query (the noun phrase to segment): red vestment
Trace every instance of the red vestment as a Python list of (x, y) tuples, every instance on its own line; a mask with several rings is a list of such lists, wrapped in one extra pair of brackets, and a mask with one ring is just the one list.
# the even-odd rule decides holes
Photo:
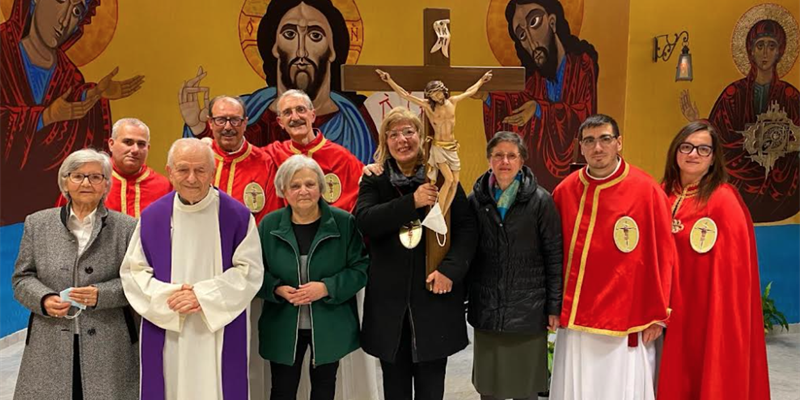
[[(573, 160), (573, 155), (576, 151), (575, 142), (580, 124), (597, 110), (597, 63), (586, 53), (576, 54), (568, 53), (565, 57), (565, 69), (558, 101), (552, 101), (548, 96), (547, 80), (537, 71), (527, 79), (524, 92), (496, 92), (490, 93), (489, 103), (484, 103), (484, 123), (487, 140), (491, 139), (497, 131), (511, 131), (517, 133), (524, 139), (530, 155), (525, 163), (533, 171), (538, 183), (549, 191), (553, 190), (559, 182), (569, 174), (569, 165)], [(535, 114), (526, 124), (520, 127), (503, 123), (505, 117), (513, 114), (513, 110), (529, 101), (535, 101), (540, 110), (538, 118)]]
[(267, 206), (275, 201), (268, 198), (271, 192), (274, 197), (274, 169), (272, 159), (262, 150), (252, 145), (245, 140), (241, 149), (234, 153), (230, 154), (220, 149), (215, 141), (212, 146), (215, 160), (215, 173), (214, 186), (247, 206), (253, 215), (257, 224), (268, 213), (272, 210)]
[[(790, 217), (800, 212), (800, 181), (800, 159), (797, 152), (787, 153), (777, 160), (768, 175), (765, 168), (751, 159), (749, 154), (744, 148), (744, 132), (750, 124), (756, 123), (758, 115), (767, 110), (757, 110), (754, 102), (755, 66), (748, 76), (731, 84), (724, 89), (717, 100), (708, 118), (718, 129), (725, 156), (726, 164), (730, 177), (730, 183), (737, 187), (755, 222), (766, 222), (779, 221)], [(800, 92), (790, 84), (780, 80), (776, 71), (769, 86), (767, 105), (776, 101), (794, 124), (800, 126)]]
[[(768, 373), (756, 249), (753, 224), (746, 206), (733, 186), (724, 184), (714, 191), (706, 204), (699, 202), (696, 185), (684, 191), (677, 189), (670, 194), (669, 199), (673, 207), (673, 217), (680, 230), (674, 234), (681, 270), (676, 282), (679, 300), (675, 304), (674, 316), (666, 333), (659, 380), (658, 399), (694, 400), (731, 399), (765, 400), (770, 398)], [(711, 218), (716, 224), (716, 242), (705, 254), (695, 251), (689, 240), (699, 218)]]
[[(643, 330), (655, 322), (664, 321), (669, 317), (670, 290), (676, 255), (670, 231), (670, 218), (666, 195), (647, 173), (620, 160), (620, 167), (606, 179), (596, 180), (587, 176), (586, 167), (568, 176), (554, 191), (553, 197), (561, 216), (564, 241), (564, 286), (561, 325), (566, 328), (611, 336), (623, 336)], [(625, 223), (625, 216), (635, 221)]]
[[(131, 175), (126, 175), (114, 168), (112, 172), (111, 187), (103, 205), (108, 209), (124, 213), (132, 217), (139, 218), (141, 212), (151, 203), (171, 191), (172, 187), (168, 179), (145, 165), (138, 173)], [(56, 207), (64, 206), (68, 201), (60, 195)]]
[(10, 18), (0, 25), (0, 140), (0, 179), (5, 190), (0, 191), (0, 226), (22, 222), (28, 214), (52, 206), (52, 201), (58, 197), (60, 192), (56, 184), (57, 172), (63, 160), (74, 151), (87, 147), (104, 149), (111, 130), (111, 119), (109, 101), (101, 98), (83, 118), (53, 123), (38, 129), (41, 118), (45, 110), (68, 90), (73, 90), (66, 100), (70, 102), (80, 101), (84, 92), (95, 85), (86, 83), (80, 71), (64, 52), (81, 37), (83, 25), (87, 24), (101, 1), (92, 1), (78, 27), (69, 39), (56, 50), (56, 58), (50, 79), (41, 102), (37, 103), (28, 80), (20, 48), (24, 27), (30, 15), (30, 1), (16, 0)]
[[(264, 148), (267, 154), (273, 159), (276, 170), (288, 158), (297, 154), (303, 154), (312, 158), (317, 162), (325, 175), (329, 188), (328, 195), (323, 195), (328, 203), (345, 211), (352, 212), (357, 199), (359, 188), (359, 181), (363, 171), (363, 164), (345, 148), (326, 139), (320, 131), (315, 129), (316, 138), (305, 146), (290, 140), (275, 142)], [(268, 196), (276, 201), (271, 204), (270, 211), (285, 206), (285, 201), (274, 195)], [(274, 187), (270, 189), (274, 192)]]

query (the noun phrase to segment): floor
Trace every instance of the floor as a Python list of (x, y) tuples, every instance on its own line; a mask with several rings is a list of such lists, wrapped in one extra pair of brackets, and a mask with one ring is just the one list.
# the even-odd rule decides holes
[[(768, 336), (767, 343), (772, 396), (772, 400), (795, 400), (799, 398), (800, 387), (800, 333), (793, 329), (792, 333), (777, 334)], [(446, 380), (446, 400), (478, 400), (479, 396), (474, 390), (471, 383), (471, 362), (472, 351), (471, 346), (449, 359)], [(19, 364), (24, 347), (24, 342), (18, 342), (0, 351), (0, 400), (12, 400)]]

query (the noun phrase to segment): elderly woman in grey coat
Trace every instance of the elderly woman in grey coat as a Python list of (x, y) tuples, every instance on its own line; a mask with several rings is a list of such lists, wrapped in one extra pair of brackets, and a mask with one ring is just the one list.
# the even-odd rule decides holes
[(12, 281), (15, 298), (31, 311), (25, 347), (15, 392), (15, 399), (138, 399), (138, 375), (137, 334), (132, 313), (123, 292), (119, 276), (119, 268), (135, 226), (135, 220), (125, 215), (105, 209), (103, 201), (110, 188), (111, 166), (108, 154), (85, 148), (66, 157), (59, 170), (58, 185), (69, 203), (63, 207), (44, 210), (30, 215), (25, 220), (23, 235)]

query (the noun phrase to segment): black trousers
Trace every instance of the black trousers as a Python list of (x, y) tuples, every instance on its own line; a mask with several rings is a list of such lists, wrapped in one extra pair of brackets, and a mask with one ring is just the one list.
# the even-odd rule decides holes
[(441, 359), (424, 362), (413, 362), (411, 343), (411, 330), (408, 315), (406, 315), (402, 334), (395, 361), (391, 363), (381, 360), (381, 364), (383, 376), (383, 386), (385, 400), (412, 400), (412, 380), (413, 382), (414, 400), (442, 400), (444, 395), (445, 374), (447, 361), (446, 357)]
[(72, 390), (72, 400), (83, 400), (83, 395), (81, 375), (80, 362), (79, 335), (74, 335), (73, 358)]
[[(312, 346), (311, 330), (300, 329), (298, 334), (295, 361), (293, 366), (270, 362), (272, 384), (270, 400), (295, 400), (302, 370), (303, 359), (307, 348)], [(339, 361), (329, 364), (310, 366), (311, 400), (333, 400), (335, 396), (336, 384), (336, 377)]]

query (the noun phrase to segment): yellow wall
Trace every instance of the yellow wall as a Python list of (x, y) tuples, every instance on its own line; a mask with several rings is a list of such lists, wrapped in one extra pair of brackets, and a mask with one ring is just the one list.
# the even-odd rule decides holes
[[(639, 0), (631, 2), (630, 13), (626, 100), (623, 136), (624, 147), (623, 152), (627, 160), (639, 166), (658, 179), (663, 175), (666, 149), (673, 137), (687, 121), (682, 116), (679, 104), (681, 90), (689, 89), (692, 100), (697, 104), (701, 117), (707, 117), (721, 91), (729, 84), (743, 77), (734, 64), (731, 54), (731, 36), (734, 26), (742, 14), (752, 7), (764, 2), (749, 0), (705, 1), (681, 0), (666, 2), (658, 0)], [(674, 82), (675, 69), (680, 48), (676, 49), (669, 61), (652, 62), (653, 39), (656, 35), (677, 33), (683, 30), (689, 31), (694, 74), (694, 82)], [(796, 87), (800, 87), (800, 62), (796, 62), (788, 74), (782, 78)], [(793, 0), (773, 1), (788, 9), (796, 20), (800, 20), (800, 2)]]
[[(240, 50), (238, 22), (243, 1), (175, 0), (165, 1), (139, 0), (118, 2), (118, 24), (112, 40), (103, 53), (81, 69), (87, 81), (97, 81), (116, 66), (121, 67), (117, 78), (124, 79), (140, 74), (145, 75), (145, 83), (139, 92), (128, 98), (112, 102), (112, 118), (133, 116), (144, 120), (152, 129), (152, 144), (149, 165), (163, 172), (168, 146), (181, 135), (183, 123), (179, 112), (177, 100), (181, 84), (194, 76), (199, 65), (209, 73), (202, 83), (211, 88), (211, 95), (249, 93), (264, 86), (263, 80), (253, 71)], [(423, 61), (422, 36), (422, 16), (424, 8), (450, 8), (452, 22), (451, 65), (500, 66), (489, 46), (486, 30), (486, 16), (491, 0), (410, 0), (406, 1), (356, 0), (364, 25), (364, 46), (357, 64), (421, 65)], [(586, 0), (579, 37), (589, 40), (598, 50), (600, 68), (598, 109), (623, 120), (625, 77), (626, 72), (628, 0)], [(461, 180), (468, 191), (479, 174), (487, 169), (484, 153), (485, 141), (481, 102), (472, 100), (459, 104), (457, 136), (462, 143), (463, 170)], [(581, 4), (584, 0), (562, 0), (563, 4)]]

